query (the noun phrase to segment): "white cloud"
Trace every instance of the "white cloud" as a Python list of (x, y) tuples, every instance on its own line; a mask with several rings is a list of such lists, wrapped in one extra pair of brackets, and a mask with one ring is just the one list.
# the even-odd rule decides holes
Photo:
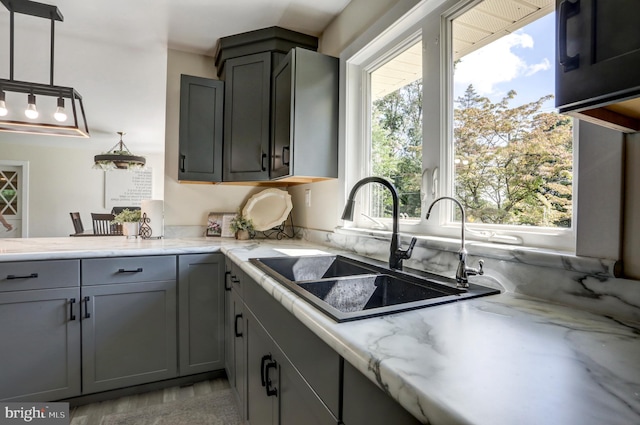
[(513, 33), (499, 39), (492, 43), (467, 55), (456, 65), (455, 74), (455, 83), (466, 86), (472, 83), (479, 95), (488, 95), (494, 93), (496, 84), (511, 81), (520, 76), (530, 76), (538, 72), (549, 69), (551, 65), (547, 58), (538, 63), (528, 65), (524, 58), (513, 52), (513, 48), (522, 48), (533, 49), (534, 41), (530, 35), (523, 33)]

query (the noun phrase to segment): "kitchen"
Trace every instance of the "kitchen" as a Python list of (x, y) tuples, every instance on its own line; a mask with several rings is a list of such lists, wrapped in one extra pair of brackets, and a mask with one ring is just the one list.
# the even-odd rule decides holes
[[(186, 52), (177, 48), (168, 50), (158, 43), (148, 39), (150, 33), (131, 34), (135, 27), (132, 15), (123, 17), (121, 37), (140, 41), (141, 46), (131, 49), (98, 36), (84, 40), (58, 38), (57, 80), (80, 88), (89, 108), (89, 99), (107, 99), (109, 104), (92, 105), (89, 120), (93, 132), (91, 139), (60, 142), (63, 146), (49, 147), (47, 138), (3, 133), (2, 140), (3, 158), (18, 160), (31, 157), (30, 176), (29, 235), (38, 237), (65, 236), (71, 231), (68, 217), (69, 201), (80, 202), (75, 209), (86, 210), (102, 203), (102, 190), (86, 191), (86, 187), (103, 187), (102, 173), (91, 170), (91, 157), (115, 143), (115, 131), (126, 130), (131, 137), (129, 148), (145, 155), (154, 172), (153, 198), (165, 199), (165, 223), (168, 233), (173, 225), (190, 237), (199, 236), (206, 214), (215, 208), (234, 212), (247, 198), (263, 189), (254, 187), (215, 185), (187, 185), (178, 183), (175, 177), (178, 173), (179, 75), (185, 73), (213, 78), (215, 74), (211, 57)], [(514, 292), (517, 287), (526, 294), (577, 306), (606, 315), (616, 314), (637, 322), (637, 280), (613, 278), (616, 261), (583, 259), (574, 264), (568, 256), (545, 256), (537, 252), (509, 254), (494, 248), (494, 261), (486, 261), (487, 274), (509, 276)], [(288, 188), (293, 198), (295, 224), (308, 229), (307, 238), (318, 243), (330, 237), (339, 248), (356, 247), (357, 252), (382, 259), (388, 251), (388, 243), (371, 241), (361, 236), (332, 232), (340, 224), (340, 209), (335, 199), (344, 199), (348, 189), (340, 179)], [(378, 29), (385, 21), (394, 22), (417, 2), (376, 3), (354, 1), (327, 27), (321, 38), (321, 52), (337, 56), (361, 35)], [(624, 227), (630, 235), (639, 209), (630, 207), (634, 197), (633, 180), (626, 183), (627, 218), (631, 222)], [(137, 137), (165, 142), (154, 151), (133, 143), (135, 130), (140, 122), (149, 122)], [(80, 84), (87, 75), (98, 81), (117, 81), (116, 90), (110, 86), (94, 93)], [(435, 246), (446, 250), (443, 268), (450, 269), (457, 248), (456, 241)], [(112, 122), (95, 122), (103, 116), (109, 117), (113, 110), (123, 111), (115, 129)], [(431, 246), (415, 250), (414, 259), (426, 258), (437, 249)], [(73, 57), (79, 51), (84, 61), (65, 68), (65, 53)], [(633, 276), (634, 257), (637, 268), (637, 256), (625, 254), (625, 270)], [(309, 188), (312, 193), (312, 205), (323, 205), (322, 211), (305, 207), (305, 192)], [(534, 283), (541, 278), (558, 281), (563, 290)], [(60, 3), (67, 19), (58, 29), (71, 25), (71, 6)], [(533, 264), (519, 267), (509, 260), (522, 261), (522, 257), (532, 257)], [(630, 161), (638, 151), (628, 142), (626, 160)], [(487, 255), (485, 247), (475, 247), (474, 256)], [(598, 196), (615, 196), (614, 191), (598, 191)], [(608, 173), (594, 173), (596, 181)], [(246, 31), (267, 25), (251, 25)], [(158, 123), (164, 123), (166, 128), (158, 129)], [(561, 272), (567, 265), (573, 271)], [(619, 238), (632, 243), (633, 238)], [(139, 81), (145, 81), (144, 87), (139, 87)], [(602, 258), (612, 258), (607, 252)], [(146, 119), (140, 114), (150, 114)], [(78, 200), (78, 192), (84, 195)]]

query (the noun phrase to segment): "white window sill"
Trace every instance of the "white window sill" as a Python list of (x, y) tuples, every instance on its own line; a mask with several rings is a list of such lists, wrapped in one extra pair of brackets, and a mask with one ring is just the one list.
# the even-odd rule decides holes
[[(489, 258), (537, 266), (548, 267), (606, 277), (621, 277), (622, 269), (620, 260), (580, 257), (566, 251), (556, 251), (549, 249), (466, 240), (465, 245), (469, 255), (481, 258)], [(407, 247), (411, 237), (417, 237), (416, 248), (431, 249), (456, 253), (460, 248), (460, 240), (451, 238), (400, 233), (401, 247)], [(334, 232), (341, 235), (390, 241), (391, 231), (367, 229), (337, 227)]]

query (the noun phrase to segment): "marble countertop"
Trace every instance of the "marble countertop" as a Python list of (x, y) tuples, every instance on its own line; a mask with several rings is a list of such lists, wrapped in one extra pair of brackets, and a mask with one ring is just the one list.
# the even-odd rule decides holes
[(329, 252), (333, 249), (300, 241), (243, 241), (215, 238), (132, 240), (121, 238), (85, 238), (0, 239), (0, 262), (52, 259), (221, 252), (226, 254), (300, 320), (341, 355), (424, 423), (439, 425), (454, 424), (500, 425), (553, 424), (569, 425), (640, 424), (640, 324), (623, 322), (607, 317), (507, 292), (498, 295), (353, 322), (336, 323), (248, 262), (248, 258)]
[(613, 424), (627, 425), (640, 423), (640, 324), (629, 323), (507, 292), (497, 295), (352, 322), (336, 323), (248, 262), (248, 258), (304, 254), (304, 246), (291, 252), (262, 244), (241, 247), (227, 247), (222, 250), (310, 329), (424, 423), (437, 425), (460, 424), (491, 425), (559, 424), (594, 425)]

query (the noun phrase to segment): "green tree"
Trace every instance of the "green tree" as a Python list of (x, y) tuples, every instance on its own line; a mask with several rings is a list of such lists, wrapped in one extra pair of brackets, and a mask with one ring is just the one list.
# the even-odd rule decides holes
[[(398, 190), (400, 199), (400, 212), (410, 217), (419, 217), (421, 209), (420, 192), (422, 165), (422, 80), (417, 80), (373, 102), (372, 109), (372, 160), (371, 169), (373, 175), (385, 177), (392, 181)], [(379, 217), (391, 215), (392, 200), (389, 193), (385, 188), (373, 191), (373, 215)]]
[(510, 108), (509, 103), (517, 94), (511, 90), (500, 102), (494, 103), (485, 97), (479, 96), (470, 84), (462, 96), (456, 99), (454, 133), (456, 165), (455, 193), (467, 210), (469, 221), (500, 224), (519, 224), (541, 226), (571, 227), (572, 179), (572, 123), (570, 118), (553, 112), (541, 112), (542, 104), (553, 96), (545, 96), (536, 101)]

